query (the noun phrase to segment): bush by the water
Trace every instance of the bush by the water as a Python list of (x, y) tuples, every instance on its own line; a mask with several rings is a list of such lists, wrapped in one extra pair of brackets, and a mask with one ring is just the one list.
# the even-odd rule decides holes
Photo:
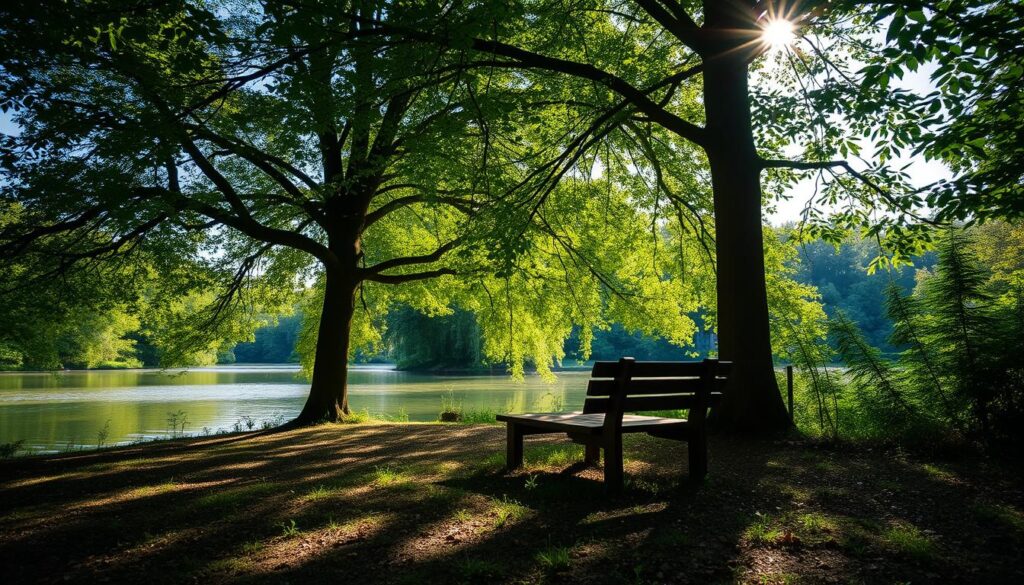
[[(914, 291), (907, 296), (896, 284), (887, 289), (886, 309), (894, 327), (889, 342), (902, 350), (893, 362), (868, 342), (856, 323), (840, 311), (828, 323), (830, 347), (796, 354), (801, 374), (797, 384), (798, 408), (794, 415), (801, 426), (826, 436), (849, 439), (876, 439), (923, 442), (963, 439), (980, 440), (988, 443), (1021, 444), (1024, 430), (1024, 276), (1019, 259), (1006, 265), (984, 257), (982, 246), (963, 230), (950, 229), (942, 235), (935, 271), (920, 271)], [(824, 367), (834, 359), (846, 365), (846, 372)]]

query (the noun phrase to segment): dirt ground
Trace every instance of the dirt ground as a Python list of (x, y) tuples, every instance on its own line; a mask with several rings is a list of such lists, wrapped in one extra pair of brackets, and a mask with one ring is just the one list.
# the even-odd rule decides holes
[(933, 583), (1024, 583), (1024, 474), (1019, 463), (965, 455), (950, 459), (916, 456), (893, 450), (839, 449), (795, 441), (768, 442), (712, 437), (709, 479), (698, 487), (686, 481), (686, 445), (642, 437), (626, 438), (627, 494), (617, 499), (604, 498), (598, 469), (583, 467), (581, 448), (558, 438), (527, 438), (527, 468), (513, 475), (504, 474), (504, 428), (496, 425), (364, 424), (324, 426), (275, 434), (250, 434), (175, 441), (45, 458), (26, 458), (0, 462), (0, 564), (3, 583), (61, 582), (202, 583)]

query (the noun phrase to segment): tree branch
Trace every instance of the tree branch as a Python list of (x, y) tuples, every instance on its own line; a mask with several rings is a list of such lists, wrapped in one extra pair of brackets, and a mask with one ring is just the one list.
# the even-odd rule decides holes
[(387, 284), (399, 284), (408, 282), (433, 278), (445, 275), (456, 275), (457, 273), (452, 269), (444, 268), (436, 270), (417, 273), (413, 273), (397, 275), (369, 274), (364, 276), (364, 280)]

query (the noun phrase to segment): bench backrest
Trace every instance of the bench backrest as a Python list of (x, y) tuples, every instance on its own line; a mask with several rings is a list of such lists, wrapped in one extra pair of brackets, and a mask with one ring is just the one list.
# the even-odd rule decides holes
[(587, 390), (587, 397), (584, 403), (584, 413), (606, 413), (605, 426), (617, 430), (620, 426), (624, 412), (688, 409), (690, 424), (703, 425), (707, 416), (707, 410), (721, 399), (731, 363), (712, 359), (690, 362), (639, 362), (627, 357), (615, 362), (595, 362)]

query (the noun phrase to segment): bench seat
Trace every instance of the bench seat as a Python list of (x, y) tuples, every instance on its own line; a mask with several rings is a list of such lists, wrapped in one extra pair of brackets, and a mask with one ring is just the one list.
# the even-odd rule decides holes
[[(586, 414), (575, 412), (568, 413), (499, 414), (495, 417), (498, 421), (529, 426), (525, 433), (531, 434), (531, 429), (541, 429), (559, 432), (601, 434), (605, 423), (605, 413), (594, 413)], [(621, 433), (642, 432), (649, 432), (653, 430), (682, 429), (688, 427), (688, 420), (682, 419), (627, 414), (623, 414), (622, 418)]]

